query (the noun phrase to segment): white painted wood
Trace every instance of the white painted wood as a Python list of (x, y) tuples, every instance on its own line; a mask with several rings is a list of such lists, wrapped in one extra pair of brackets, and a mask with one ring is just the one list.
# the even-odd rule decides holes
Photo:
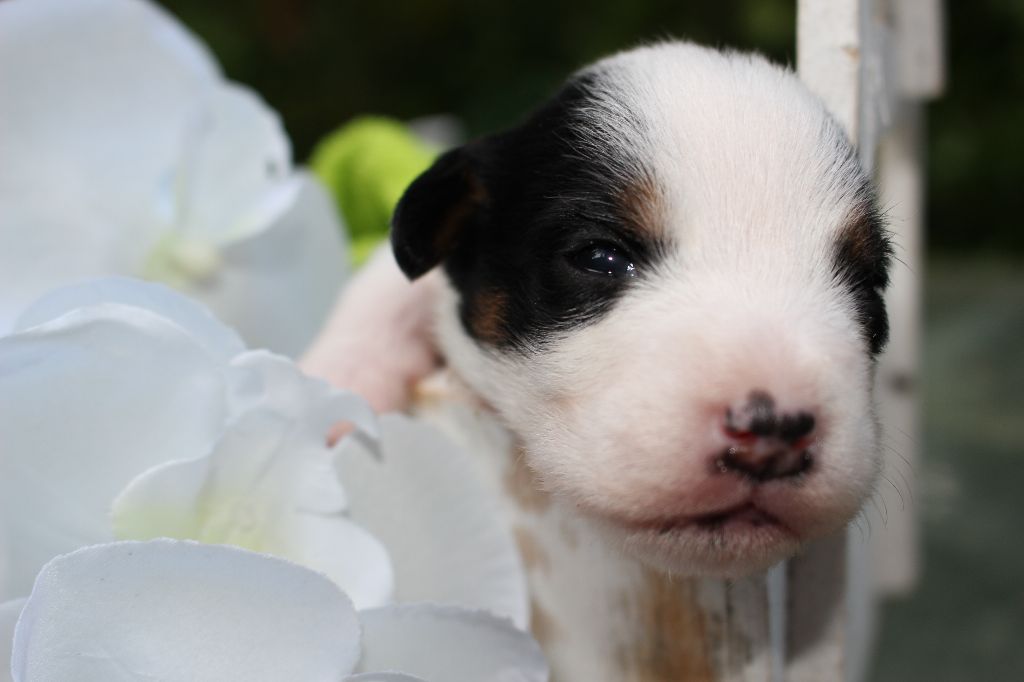
[(905, 101), (897, 110), (894, 123), (880, 147), (879, 182), (881, 199), (888, 208), (889, 226), (893, 233), (897, 260), (892, 271), (892, 284), (886, 300), (890, 316), (895, 322), (889, 346), (878, 367), (878, 391), (883, 429), (884, 469), (875, 507), (871, 510), (875, 584), (878, 591), (885, 594), (904, 594), (914, 586), (918, 572), (917, 505), (917, 449), (920, 438), (918, 388), (918, 365), (921, 305), (921, 280), (923, 276), (922, 239), (923, 191), (920, 104)]
[(920, 99), (937, 95), (943, 86), (941, 3), (937, 0), (798, 0), (798, 70), (801, 77), (823, 99), (847, 130), (866, 168), (878, 171), (882, 205), (888, 209), (898, 257), (888, 298), (892, 331), (889, 349), (880, 361), (877, 390), (885, 453), (885, 477), (875, 499), (850, 536), (827, 540), (792, 562), (788, 569), (788, 642), (786, 678), (792, 682), (865, 679), (872, 643), (876, 594), (906, 591), (913, 586), (918, 568), (913, 486), (918, 431), (916, 381), (919, 340), (923, 168), (920, 139)]
[(846, 587), (844, 621), (845, 630), (843, 644), (844, 649), (841, 661), (843, 675), (841, 679), (851, 682), (866, 680), (874, 650), (878, 601), (876, 597), (872, 565), (871, 536), (852, 528), (847, 534), (846, 561)]
[(899, 37), (895, 44), (897, 55), (897, 71), (900, 93), (903, 97), (913, 100), (933, 99), (941, 94), (945, 86), (944, 16), (942, 10), (942, 0), (890, 0), (893, 13), (893, 22)]
[(878, 178), (881, 202), (886, 207), (897, 253), (887, 305), (894, 324), (889, 347), (879, 366), (879, 403), (884, 419), (883, 447), (886, 455), (884, 476), (870, 518), (875, 590), (884, 595), (904, 594), (914, 587), (919, 570), (917, 497), (918, 445), (920, 441), (918, 381), (918, 365), (923, 268), (924, 186), (923, 100), (939, 95), (944, 85), (941, 6), (939, 0), (903, 0), (892, 4), (896, 62), (900, 98), (894, 106), (892, 124), (880, 144)]
[(833, 114), (852, 138), (857, 140), (859, 133), (859, 107), (861, 88), (861, 60), (862, 42), (861, 17), (863, 1), (859, 0), (799, 0), (797, 19), (797, 71), (803, 81), (824, 100)]
[(786, 682), (819, 682), (823, 680), (842, 680), (847, 633), (845, 624), (846, 570), (846, 534), (841, 533), (812, 544), (804, 554), (788, 562), (787, 571), (787, 630), (785, 678)]
[[(875, 129), (872, 115), (865, 111), (865, 87), (875, 83), (866, 73), (865, 64), (878, 63), (880, 57), (870, 52), (878, 45), (865, 39), (871, 19), (869, 2), (863, 0), (798, 0), (798, 19), (797, 69), (801, 78), (826, 104), (859, 149), (862, 161), (870, 168), (872, 154), (864, 151), (871, 146), (861, 144)], [(791, 560), (788, 567), (787, 659), (786, 682), (820, 682), (824, 680), (841, 680), (845, 678), (844, 657), (850, 635), (848, 631), (846, 599), (851, 596), (847, 589), (847, 538), (845, 532), (816, 543), (803, 555)], [(868, 595), (855, 595), (859, 599)]]

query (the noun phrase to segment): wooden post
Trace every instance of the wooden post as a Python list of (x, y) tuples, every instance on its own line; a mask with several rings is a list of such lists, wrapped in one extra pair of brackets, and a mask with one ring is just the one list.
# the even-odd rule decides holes
[(873, 502), (861, 517), (862, 528), (824, 541), (789, 565), (787, 681), (798, 682), (831, 679), (861, 680), (865, 676), (871, 649), (876, 594), (910, 590), (917, 572), (916, 519), (913, 494), (917, 436), (916, 380), (920, 313), (922, 162), (920, 142), (921, 99), (937, 95), (942, 85), (941, 8), (939, 0), (800, 0), (798, 6), (798, 72), (802, 79), (824, 100), (857, 146), (863, 165), (878, 176), (882, 206), (888, 208), (897, 257), (887, 298), (891, 323), (890, 350), (880, 359), (876, 388), (885, 458), (882, 483)]
[(874, 510), (872, 542), (875, 586), (881, 594), (902, 594), (914, 587), (918, 571), (916, 469), (920, 436), (918, 424), (918, 357), (922, 283), (924, 274), (923, 245), (924, 213), (924, 101), (940, 95), (944, 86), (941, 4), (939, 0), (904, 0), (892, 3), (893, 64), (892, 71), (896, 96), (889, 127), (881, 141), (878, 162), (878, 182), (883, 205), (889, 208), (889, 223), (896, 245), (897, 261), (887, 302), (894, 323), (892, 339), (878, 370), (880, 412), (888, 417), (883, 424), (883, 447), (886, 457), (884, 476), (879, 491), (880, 502)]

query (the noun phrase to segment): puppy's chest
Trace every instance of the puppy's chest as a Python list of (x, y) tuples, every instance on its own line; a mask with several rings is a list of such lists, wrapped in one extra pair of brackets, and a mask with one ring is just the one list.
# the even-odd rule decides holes
[(770, 680), (771, 660), (768, 627), (768, 608), (761, 579), (732, 581), (670, 577), (648, 568), (613, 545), (594, 523), (542, 490), (532, 471), (526, 465), (516, 438), (498, 423), (492, 412), (449, 375), (437, 375), (420, 386), (416, 414), (440, 428), (470, 453), (480, 473), (502, 505), (508, 525), (519, 547), (529, 586), (532, 631), (551, 663), (553, 682), (633, 682), (745, 680)]

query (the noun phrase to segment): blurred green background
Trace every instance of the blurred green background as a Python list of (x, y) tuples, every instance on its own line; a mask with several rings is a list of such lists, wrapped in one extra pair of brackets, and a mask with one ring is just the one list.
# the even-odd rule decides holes
[[(948, 83), (946, 95), (928, 107), (928, 208), (926, 290), (922, 462), (915, 474), (923, 520), (924, 571), (915, 595), (885, 605), (873, 681), (995, 681), (1024, 679), (1024, 538), (1024, 451), (1024, 188), (1024, 0), (961, 0), (947, 3)], [(581, 1), (521, 0), (511, 3), (447, 0), (380, 2), (329, 0), (237, 0), (228, 4), (197, 0), (165, 0), (164, 4), (210, 44), (229, 77), (254, 87), (282, 116), (300, 162), (306, 159), (317, 140), (357, 114), (375, 113), (408, 119), (443, 113), (456, 115), (471, 135), (510, 125), (552, 91), (568, 73), (594, 59), (645, 40), (681, 36), (707, 44), (758, 50), (781, 62), (795, 63), (795, 0), (653, 0)]]

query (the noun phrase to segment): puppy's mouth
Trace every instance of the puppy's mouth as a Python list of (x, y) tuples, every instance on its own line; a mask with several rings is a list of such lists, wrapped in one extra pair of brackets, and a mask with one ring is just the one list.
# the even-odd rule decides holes
[(750, 501), (746, 501), (726, 509), (699, 515), (681, 516), (619, 523), (630, 530), (650, 532), (665, 535), (680, 531), (720, 531), (765, 528), (777, 528), (782, 531), (791, 532), (789, 528), (777, 517)]
[(714, 512), (692, 515), (672, 516), (641, 521), (619, 519), (613, 522), (613, 528), (617, 527), (625, 550), (652, 566), (671, 573), (733, 577), (748, 575), (764, 569), (796, 552), (803, 541), (802, 535), (783, 518), (759, 505), (755, 500), (747, 500)]
[[(694, 517), (686, 524), (702, 528), (712, 529), (729, 524), (745, 524), (753, 527), (772, 526), (784, 526), (777, 517), (758, 507), (754, 504), (749, 502), (728, 510), (721, 512)], [(672, 530), (677, 524), (664, 525), (663, 530), (668, 531)]]

